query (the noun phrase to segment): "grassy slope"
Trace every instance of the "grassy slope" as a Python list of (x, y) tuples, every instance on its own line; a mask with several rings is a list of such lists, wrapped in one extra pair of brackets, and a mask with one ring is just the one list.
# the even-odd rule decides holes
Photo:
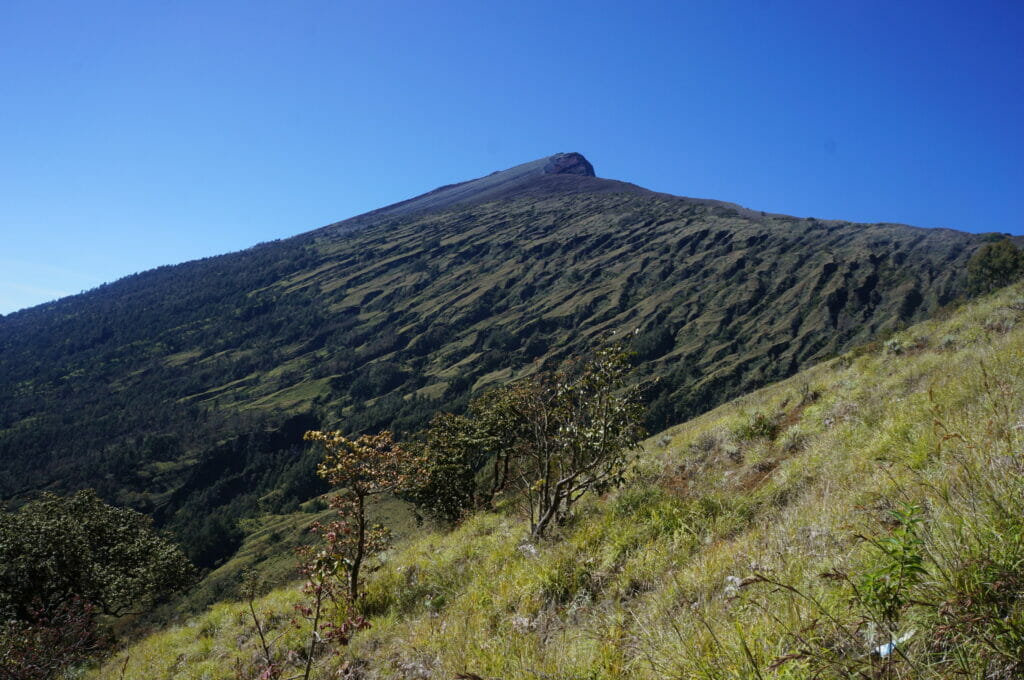
[[(324, 657), (316, 670), (325, 679), (343, 662), (367, 672), (365, 677), (448, 678), (465, 671), (487, 678), (809, 677), (816, 667), (822, 677), (843, 677), (881, 664), (867, 652), (888, 638), (879, 631), (863, 577), (887, 563), (878, 549), (859, 537), (895, 536), (890, 511), (904, 501), (923, 506), (920, 547), (927, 573), (916, 585), (897, 594), (916, 603), (900, 608), (896, 632), (916, 631), (901, 647), (891, 677), (951, 677), (958, 668), (974, 677), (1013, 677), (1012, 657), (1021, 658), (1022, 607), (1018, 602), (1024, 549), (1021, 417), (1024, 406), (1024, 289), (1018, 286), (960, 309), (946, 319), (916, 325), (883, 345), (842, 356), (725, 405), (649, 440), (630, 486), (603, 499), (593, 499), (555, 540), (526, 545), (527, 527), (512, 515), (487, 514), (474, 517), (450, 533), (429, 533), (401, 544), (370, 579), (366, 606), (374, 625), (338, 658)], [(182, 626), (158, 633), (113, 658), (95, 677), (117, 678), (125, 653), (131, 657), (126, 678), (217, 678), (230, 676), (234, 660), (253, 658), (257, 643), (240, 604), (224, 603)], [(297, 596), (295, 587), (274, 591), (259, 604), (283, 631)], [(772, 439), (749, 431), (760, 412), (781, 426)], [(793, 591), (763, 583), (740, 587), (740, 579), (756, 574), (797, 589)], [(852, 597), (849, 583), (820, 577), (824, 572), (847, 572), (863, 597)], [(772, 661), (802, 649), (811, 655), (773, 667)], [(293, 630), (280, 641), (282, 651), (301, 642)]]
[[(359, 218), (365, 227), (353, 232), (345, 223), (227, 256), (147, 272), (98, 290), (0, 319), (0, 389), (10, 397), (0, 407), (0, 496), (15, 497), (40, 488), (95, 486), (112, 501), (163, 508), (168, 493), (190, 485), (194, 463), (213, 442), (280, 424), (283, 414), (322, 412), (346, 430), (416, 429), (433, 410), (456, 408), (469, 391), (593, 348), (609, 333), (640, 330), (641, 378), (662, 377), (652, 388), (653, 422), (672, 424), (910, 321), (926, 317), (961, 292), (964, 266), (984, 237), (956, 232), (763, 215), (724, 204), (655, 194), (590, 177), (539, 177), (529, 194), (423, 214)], [(171, 442), (170, 451), (151, 453), (137, 441), (158, 435)], [(154, 468), (153, 463), (174, 462), (176, 467)]]
[[(296, 576), (295, 548), (315, 541), (308, 529), (313, 522), (328, 522), (335, 518), (335, 511), (327, 510), (325, 499), (315, 499), (306, 504), (309, 508), (308, 512), (264, 516), (241, 521), (246, 536), (240, 548), (231, 558), (205, 575), (197, 585), (181, 597), (165, 604), (148, 618), (157, 621), (164, 621), (179, 616), (182, 612), (195, 613), (220, 600), (238, 596), (244, 573), (251, 572), (265, 583), (280, 584), (291, 582)], [(419, 532), (413, 506), (393, 497), (372, 500), (369, 509), (370, 522), (388, 526), (396, 540), (402, 540)]]

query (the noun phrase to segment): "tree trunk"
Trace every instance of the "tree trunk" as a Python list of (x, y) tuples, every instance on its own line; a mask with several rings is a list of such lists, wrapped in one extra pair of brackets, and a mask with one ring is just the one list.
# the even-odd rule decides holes
[(310, 676), (313, 661), (319, 637), (318, 631), (322, 605), (323, 601), (323, 582), (317, 585), (315, 600), (315, 609), (306, 661), (303, 676), (303, 680), (308, 680)]
[(357, 499), (357, 544), (356, 553), (353, 559), (349, 576), (349, 595), (353, 604), (358, 599), (359, 577), (360, 568), (365, 552), (366, 528), (364, 497), (358, 494)]
[(498, 494), (504, 490), (508, 483), (511, 456), (506, 452), (500, 452), (495, 455), (493, 466), (493, 478), (486, 499), (486, 507), (492, 507), (494, 498)]
[(555, 486), (551, 493), (550, 500), (544, 499), (548, 504), (546, 508), (538, 508), (538, 520), (532, 532), (533, 539), (541, 538), (551, 522), (556, 516), (564, 498), (563, 482), (559, 481)]

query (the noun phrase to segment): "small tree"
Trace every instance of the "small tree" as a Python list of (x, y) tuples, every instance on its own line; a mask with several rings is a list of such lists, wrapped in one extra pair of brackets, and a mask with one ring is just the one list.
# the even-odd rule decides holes
[(193, 569), (179, 548), (153, 530), (151, 518), (135, 511), (106, 505), (92, 490), (82, 490), (67, 498), (49, 494), (25, 505), (14, 513), (0, 511), (0, 616), (29, 620), (33, 610), (53, 611), (55, 606), (76, 598), (99, 613), (116, 616), (145, 611), (162, 595), (185, 584), (192, 578)]
[(640, 424), (642, 412), (636, 390), (624, 388), (629, 367), (628, 356), (620, 346), (612, 346), (556, 372), (544, 372), (488, 392), (470, 403), (466, 416), (439, 414), (420, 438), (424, 473), (413, 494), (417, 503), (452, 521), (474, 506), (489, 506), (495, 496), (515, 487), (528, 508), (533, 536), (541, 537), (551, 524), (570, 516), (573, 504), (590, 490), (602, 490), (619, 484), (632, 454), (645, 434)]
[(474, 507), (489, 506), (495, 497), (514, 486), (528, 508), (534, 536), (542, 536), (552, 522), (570, 515), (573, 504), (590, 489), (600, 490), (618, 484), (633, 451), (645, 433), (640, 425), (642, 410), (635, 389), (625, 389), (624, 382), (630, 365), (621, 346), (612, 346), (583, 361), (575, 361), (561, 371), (541, 373), (488, 392), (470, 402), (466, 416), (439, 414), (421, 435), (418, 445), (424, 465), (422, 478), (412, 494), (418, 504), (449, 520), (457, 519)]
[(348, 645), (354, 634), (371, 626), (354, 608), (359, 598), (361, 568), (368, 557), (386, 548), (390, 534), (386, 527), (370, 525), (367, 516), (367, 500), (372, 496), (405, 490), (418, 470), (418, 458), (393, 442), (390, 432), (350, 439), (339, 432), (308, 431), (305, 440), (317, 442), (324, 449), (324, 457), (318, 468), (318, 474), (343, 490), (329, 502), (338, 515), (337, 520), (324, 524), (314, 523), (310, 529), (322, 539), (316, 544), (297, 549), (300, 573), (304, 576), (303, 601), (295, 606), (296, 616), (291, 623), (306, 636), (303, 652), (286, 658), (276, 646), (279, 637), (270, 638), (265, 620), (256, 610), (255, 602), (258, 586), (255, 580), (249, 580), (245, 587), (251, 619), (260, 644), (255, 663), (236, 660), (236, 677), (252, 677), (254, 673), (267, 680), (283, 678), (288, 664), (301, 664), (302, 674), (288, 677), (309, 679), (315, 659), (328, 647)]
[[(366, 619), (352, 611), (351, 602), (341, 591), (337, 578), (338, 564), (332, 556), (333, 552), (330, 537), (325, 537), (326, 546), (304, 546), (298, 549), (299, 571), (306, 579), (302, 589), (304, 600), (295, 605), (296, 616), (290, 622), (307, 637), (301, 654), (278, 648), (283, 632), (271, 633), (268, 612), (258, 612), (256, 605), (257, 598), (264, 585), (253, 571), (244, 575), (243, 590), (253, 627), (259, 642), (259, 648), (248, 662), (242, 658), (236, 658), (235, 675), (239, 680), (257, 677), (261, 680), (280, 680), (286, 676), (291, 680), (308, 680), (311, 674), (314, 660), (332, 646), (346, 647), (355, 633), (371, 626)], [(303, 673), (285, 676), (285, 671), (288, 666), (300, 666)]]
[(348, 579), (348, 596), (353, 602), (358, 599), (361, 569), (367, 557), (386, 548), (391, 534), (387, 528), (379, 525), (370, 526), (367, 515), (367, 500), (374, 496), (405, 491), (421, 468), (419, 457), (395, 443), (390, 432), (385, 431), (375, 435), (363, 435), (353, 441), (339, 432), (309, 431), (304, 438), (322, 445), (325, 457), (318, 467), (318, 474), (343, 491), (331, 501), (331, 506), (338, 511), (339, 520), (328, 525), (314, 527), (325, 539), (325, 553), (322, 559), (334, 565), (335, 570), (346, 572)]
[(55, 677), (67, 666), (82, 662), (104, 648), (109, 641), (99, 624), (99, 615), (116, 616), (143, 611), (169, 591), (186, 584), (194, 571), (179, 548), (153, 530), (151, 519), (133, 510), (108, 506), (89, 489), (64, 498), (49, 493), (13, 512), (0, 511), (0, 678), (22, 679)]
[(416, 503), (444, 520), (455, 521), (474, 509), (491, 506), (495, 497), (505, 491), (510, 482), (515, 441), (518, 435), (516, 420), (512, 415), (514, 391), (506, 388), (491, 390), (470, 402), (466, 415), (437, 414), (414, 443), (422, 461), (422, 474), (411, 494)]
[(1006, 286), (1024, 277), (1024, 254), (1009, 238), (992, 243), (987, 243), (978, 250), (968, 263), (968, 289), (973, 294), (984, 294)]
[(423, 464), (422, 476), (410, 495), (417, 504), (442, 519), (451, 522), (456, 521), (477, 505), (478, 499), (476, 476), (489, 457), (489, 446), (478, 422), (467, 416), (439, 413), (431, 421), (430, 425), (411, 446), (418, 452)]
[(480, 431), (498, 442), (500, 453), (493, 456), (493, 493), (509, 485), (517, 488), (529, 512), (532, 535), (541, 537), (553, 522), (557, 523), (570, 515), (574, 504), (590, 490), (601, 491), (621, 483), (626, 467), (644, 434), (641, 422), (642, 410), (635, 390), (623, 387), (630, 363), (621, 347), (615, 346), (597, 352), (587, 360), (575, 362), (557, 372), (539, 374), (496, 390), (475, 403), (471, 410)]

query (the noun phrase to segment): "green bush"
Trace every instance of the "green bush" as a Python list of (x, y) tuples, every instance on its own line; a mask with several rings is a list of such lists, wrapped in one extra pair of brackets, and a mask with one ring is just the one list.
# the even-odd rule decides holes
[(0, 511), (0, 614), (6, 618), (25, 619), (33, 608), (55, 606), (76, 597), (105, 614), (114, 616), (144, 611), (161, 596), (187, 583), (192, 577), (192, 567), (178, 547), (154, 531), (151, 519), (135, 511), (106, 505), (92, 490), (84, 490), (66, 498), (47, 493), (14, 513)]
[(775, 439), (779, 432), (781, 424), (779, 415), (768, 415), (759, 411), (753, 414), (748, 420), (737, 427), (734, 433), (737, 438), (741, 440), (750, 441), (761, 439), (771, 441)]
[(1008, 285), (1024, 277), (1024, 254), (1009, 238), (993, 243), (988, 243), (981, 247), (968, 263), (968, 290), (975, 295), (988, 293)]

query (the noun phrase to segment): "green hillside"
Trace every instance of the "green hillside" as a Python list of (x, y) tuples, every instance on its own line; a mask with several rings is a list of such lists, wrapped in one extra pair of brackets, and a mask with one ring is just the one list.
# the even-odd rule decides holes
[(328, 227), (245, 251), (145, 272), (85, 293), (0, 318), (0, 499), (16, 500), (39, 491), (94, 487), (108, 500), (148, 512), (187, 543), (191, 558), (205, 568), (222, 563), (241, 543), (238, 518), (289, 512), (324, 490), (300, 444), (302, 431), (320, 426), (355, 432), (417, 429), (437, 410), (460, 410), (473, 393), (593, 348), (612, 334), (639, 333), (633, 342), (652, 428), (660, 429), (930, 314), (964, 291), (966, 261), (986, 237), (888, 224), (867, 225), (760, 213), (725, 203), (657, 194), (625, 183), (595, 178), (587, 160), (572, 154), (552, 157), (450, 187)]
[[(317, 661), (314, 677), (435, 678), (1014, 678), (1024, 672), (1024, 341), (1024, 287), (1017, 285), (963, 307), (945, 318), (921, 323), (740, 398), (651, 438), (624, 488), (591, 501), (553, 538), (531, 543), (527, 524), (514, 513), (478, 514), (451, 532), (433, 530), (408, 539), (384, 556), (370, 580), (363, 609), (373, 628), (356, 634), (350, 646)], [(204, 614), (126, 648), (91, 677), (104, 678), (125, 678), (222, 678), (258, 659), (258, 639), (242, 603), (221, 603)], [(295, 586), (274, 591), (255, 604), (269, 626), (286, 674), (297, 673), (287, 653), (301, 650), (301, 633), (287, 622), (300, 596)]]

